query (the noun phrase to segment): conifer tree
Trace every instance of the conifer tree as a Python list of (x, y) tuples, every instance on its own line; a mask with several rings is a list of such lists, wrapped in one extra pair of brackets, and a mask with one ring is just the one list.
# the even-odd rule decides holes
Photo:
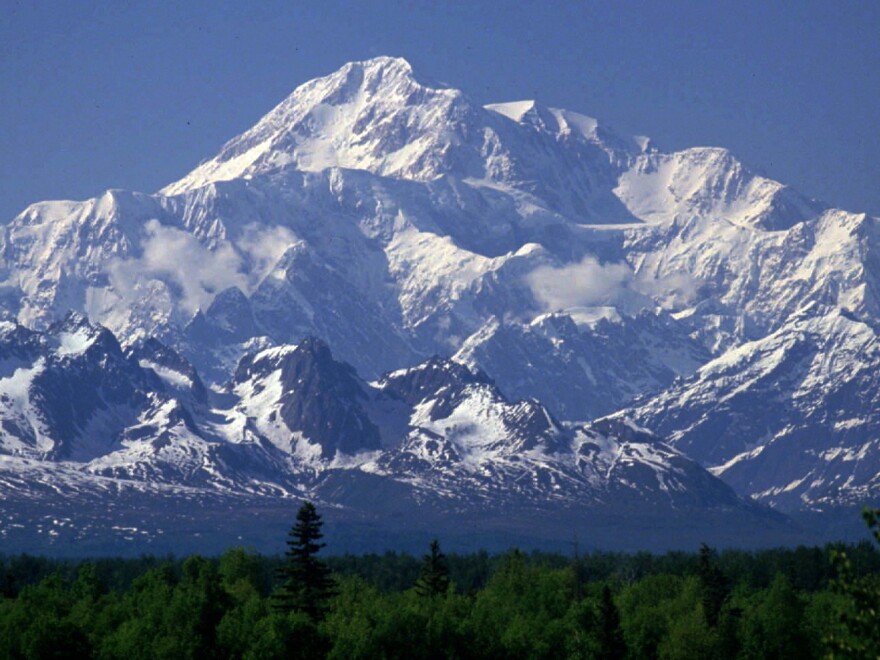
[(444, 594), (447, 590), (450, 583), (448, 568), (445, 555), (441, 552), (438, 539), (434, 539), (430, 545), (430, 553), (424, 556), (420, 574), (415, 586), (416, 591), (420, 596), (427, 597)]
[(323, 523), (313, 504), (306, 500), (297, 513), (296, 523), (290, 531), (287, 542), (286, 561), (279, 571), (279, 577), (283, 579), (282, 585), (273, 596), (276, 609), (283, 612), (296, 611), (304, 612), (314, 621), (321, 620), (326, 606), (326, 602), (333, 594), (333, 581), (330, 576), (331, 571), (327, 565), (317, 557), (317, 553), (326, 545), (319, 540), (323, 537), (321, 530)]
[(602, 588), (599, 610), (598, 631), (600, 657), (612, 660), (622, 659), (626, 657), (626, 646), (620, 624), (620, 614), (614, 602), (610, 588), (606, 585)]
[(705, 617), (709, 626), (714, 627), (718, 624), (722, 608), (730, 592), (730, 587), (727, 579), (720, 569), (714, 564), (714, 551), (704, 543), (700, 547), (697, 572), (699, 580), (701, 600)]

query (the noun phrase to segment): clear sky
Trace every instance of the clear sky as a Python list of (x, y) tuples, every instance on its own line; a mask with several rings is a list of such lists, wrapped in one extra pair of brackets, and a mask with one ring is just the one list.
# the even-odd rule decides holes
[(854, 211), (880, 212), (880, 38), (880, 2), (750, 1), (555, 2), (551, 0), (494, 2), (323, 0), (181, 2), (0, 0), (0, 220), (6, 221), (31, 202), (47, 199), (83, 199), (116, 187), (151, 192), (176, 179), (249, 126), (303, 81), (331, 72), (348, 61), (384, 54), (407, 57), (419, 77), (445, 81), (482, 103), (531, 98), (598, 117), (621, 132), (651, 136), (663, 150), (702, 145), (726, 146), (751, 166), (810, 195)]

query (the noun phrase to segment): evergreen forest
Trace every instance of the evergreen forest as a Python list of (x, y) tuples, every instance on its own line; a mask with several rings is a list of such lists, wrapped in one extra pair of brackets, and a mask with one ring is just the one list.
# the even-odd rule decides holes
[(394, 553), (324, 557), (320, 513), (308, 502), (299, 510), (282, 557), (263, 556), (238, 547), (218, 557), (58, 560), (25, 555), (0, 556), (0, 658), (268, 658), (880, 658), (880, 536), (877, 509), (863, 512), (875, 542), (755, 551), (695, 549), (693, 553), (577, 553), (574, 547), (570, 556), (513, 550), (501, 555), (443, 553), (442, 538), (431, 543), (423, 557)]

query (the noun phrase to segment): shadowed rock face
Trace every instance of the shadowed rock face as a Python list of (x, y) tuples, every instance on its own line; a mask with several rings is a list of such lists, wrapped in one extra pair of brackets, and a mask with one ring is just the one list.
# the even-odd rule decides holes
[(323, 457), (332, 458), (337, 451), (350, 454), (365, 450), (378, 449), (381, 443), (378, 428), (370, 421), (361, 404), (368, 398), (352, 366), (334, 361), (328, 346), (316, 338), (311, 337), (304, 340), (282, 363), (281, 380), (284, 391), (281, 401), (280, 415), (291, 430), (300, 431), (311, 440), (321, 445)]
[(62, 321), (52, 325), (46, 333), (34, 333), (18, 327), (4, 334), (0, 351), (6, 364), (4, 385), (2, 418), (10, 437), (6, 443), (6, 451), (40, 454), (55, 460), (90, 457), (116, 449), (123, 432), (150, 404), (149, 393), (165, 396), (165, 388), (153, 372), (141, 369), (136, 361), (125, 355), (113, 334), (103, 327), (92, 325), (79, 314), (69, 314)]
[(379, 383), (384, 391), (403, 400), (413, 406), (428, 398), (436, 400), (431, 412), (433, 420), (446, 416), (460, 397), (464, 388), (472, 384), (493, 384), (492, 380), (482, 371), (472, 371), (463, 365), (436, 356), (416, 368), (404, 370), (387, 375)]
[(242, 359), (228, 389), (207, 391), (193, 365), (155, 339), (147, 339), (123, 352), (111, 332), (72, 317), (45, 334), (8, 326), (0, 338), (0, 355), (13, 356), (2, 365), (11, 378), (0, 378), (0, 402), (3, 406), (0, 482), (20, 496), (45, 497), (48, 488), (75, 503), (122, 492), (148, 506), (169, 495), (196, 504), (203, 498), (311, 497), (343, 507), (351, 516), (375, 516), (376, 525), (420, 523), (426, 510), (438, 520), (454, 513), (504, 516), (523, 510), (546, 512), (549, 528), (580, 518), (584, 510), (622, 515), (644, 506), (680, 517), (682, 506), (716, 510), (763, 524), (762, 513), (737, 497), (727, 486), (655, 436), (613, 419), (589, 427), (562, 424), (535, 400), (510, 402), (485, 374), (440, 357), (369, 383), (360, 378), (353, 367), (335, 359), (326, 343), (309, 336), (298, 345), (267, 348)]
[[(403, 60), (376, 57), (301, 86), (267, 116), (181, 180), (153, 196), (116, 190), (84, 202), (44, 202), (28, 208), (0, 231), (0, 316), (31, 327), (3, 325), (0, 338), (0, 485), (37, 493), (63, 481), (73, 492), (129, 488), (295, 497), (325, 495), (328, 501), (377, 510), (368, 494), (411, 500), (410, 521), (427, 500), (443, 511), (485, 508), (654, 506), (667, 514), (680, 505), (751, 511), (707, 466), (743, 493), (795, 508), (872, 498), (880, 491), (877, 435), (880, 220), (824, 207), (746, 168), (723, 149), (701, 148), (666, 154), (615, 135), (589, 117), (527, 101), (480, 107), (456, 90), (422, 84)], [(71, 308), (92, 314), (95, 327), (75, 315), (52, 327)], [(621, 422), (625, 414), (661, 437)]]
[(322, 457), (332, 459), (338, 451), (349, 455), (360, 451), (379, 449), (381, 442), (379, 431), (369, 418), (363, 406), (370, 399), (364, 384), (350, 365), (334, 360), (329, 347), (322, 341), (314, 337), (306, 337), (294, 350), (287, 353), (278, 361), (255, 361), (251, 358), (243, 359), (236, 372), (235, 381), (240, 383), (252, 379), (264, 378), (280, 368), (281, 395), (277, 402), (279, 415), (290, 431), (300, 433), (311, 442), (320, 445)]
[(208, 403), (208, 394), (204, 384), (194, 366), (177, 352), (156, 339), (151, 337), (139, 343), (127, 351), (127, 355), (132, 359), (148, 365), (154, 365), (160, 369), (167, 369), (184, 377), (178, 384), (179, 388), (188, 392), (196, 403), (204, 405)]

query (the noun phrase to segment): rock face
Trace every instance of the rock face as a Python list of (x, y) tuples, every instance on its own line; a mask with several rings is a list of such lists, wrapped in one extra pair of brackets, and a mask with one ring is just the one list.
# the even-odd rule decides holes
[(592, 424), (563, 424), (536, 400), (510, 402), (486, 375), (438, 356), (418, 366), (389, 373), (374, 384), (362, 380), (351, 366), (334, 359), (326, 343), (310, 336), (298, 345), (269, 348), (242, 359), (226, 390), (207, 392), (194, 369), (186, 360), (152, 338), (123, 353), (111, 332), (73, 315), (44, 334), (8, 325), (0, 349), (22, 363), (10, 378), (0, 379), (4, 405), (18, 404), (18, 417), (7, 414), (0, 454), (0, 480), (33, 502), (46, 501), (45, 483), (68, 502), (90, 502), (113, 491), (138, 494), (147, 503), (157, 496), (175, 497), (184, 508), (206, 497), (240, 498), (312, 497), (360, 515), (382, 515), (395, 510), (396, 524), (418, 524), (424, 515), (445, 517), (447, 526), (455, 523), (451, 513), (510, 515), (528, 511), (542, 511), (554, 527), (598, 513), (619, 515), (646, 510), (675, 519), (691, 510), (771, 527), (782, 522), (741, 498), (728, 486), (656, 436), (626, 420), (606, 420)]
[(313, 337), (308, 337), (295, 349), (288, 351), (273, 350), (243, 359), (237, 370), (233, 381), (238, 391), (247, 392), (251, 396), (262, 394), (271, 382), (280, 389), (278, 398), (271, 402), (273, 415), (293, 434), (300, 434), (320, 447), (322, 458), (333, 458), (337, 453), (348, 454), (377, 449), (381, 446), (379, 429), (372, 423), (362, 404), (369, 398), (368, 387), (358, 378), (352, 366), (334, 361), (327, 345)]
[(739, 491), (788, 511), (806, 507), (819, 508), (864, 501), (876, 496), (880, 482), (877, 466), (880, 459), (880, 345), (875, 329), (841, 310), (816, 306), (803, 311), (767, 337), (743, 345), (704, 365), (696, 373), (627, 413), (668, 437), (673, 445), (704, 464)]
[[(528, 101), (479, 106), (458, 90), (422, 84), (404, 60), (383, 57), (345, 65), (337, 72), (302, 85), (255, 125), (179, 181), (152, 195), (113, 190), (85, 202), (41, 202), (4, 224), (0, 240), (0, 317), (4, 318), (0, 451), (26, 460), (71, 460), (89, 473), (234, 491), (301, 493), (317, 487), (363, 501), (378, 480), (410, 493), (468, 493), (483, 500), (533, 484), (536, 499), (567, 491), (598, 498), (578, 460), (597, 419), (632, 419), (669, 440), (656, 455), (689, 455), (744, 494), (795, 512), (868, 501), (878, 495), (874, 421), (878, 389), (872, 374), (874, 330), (880, 326), (880, 219), (830, 208), (753, 172), (722, 148), (696, 148), (665, 154), (643, 139), (621, 138), (592, 118)], [(564, 457), (540, 464), (537, 455)]]
[(9, 323), (3, 329), (3, 378), (0, 382), (3, 432), (1, 443), (3, 452), (52, 460), (71, 459), (87, 459), (115, 449), (123, 430), (152, 406), (147, 393), (154, 390), (161, 396), (165, 389), (154, 373), (141, 370), (124, 354), (115, 337), (105, 329), (90, 325), (81, 317), (71, 314), (42, 334)]

